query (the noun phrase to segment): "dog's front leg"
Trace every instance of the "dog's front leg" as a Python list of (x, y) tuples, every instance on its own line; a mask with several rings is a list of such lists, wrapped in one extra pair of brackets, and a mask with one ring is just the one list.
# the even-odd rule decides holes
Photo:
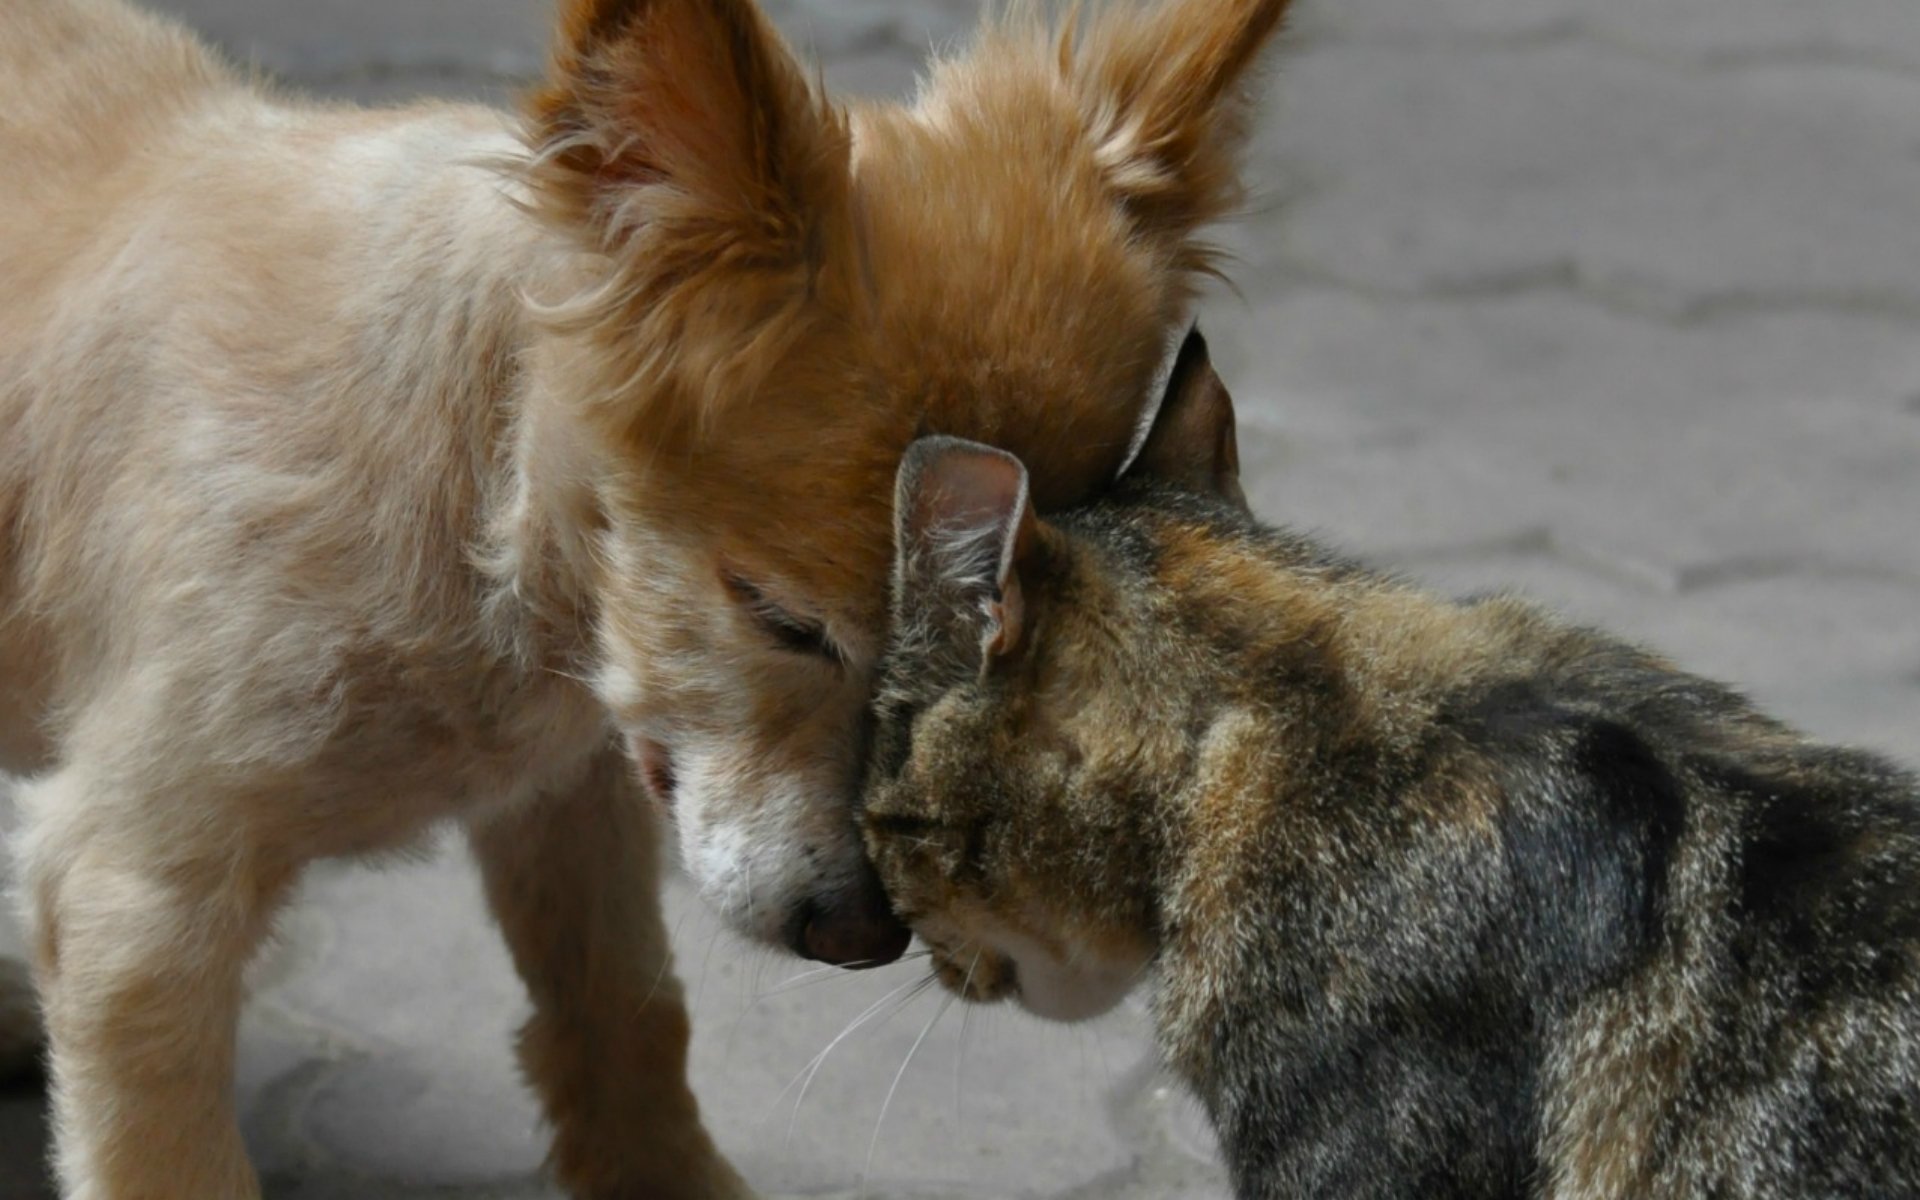
[[(23, 881), (50, 1044), (56, 1166), (66, 1200), (257, 1200), (259, 1185), (246, 1159), (235, 1116), (232, 1075), (243, 972), (294, 872), (265, 858), (222, 822), (198, 820), (172, 796), (140, 794), (72, 766), (24, 788)], [(200, 845), (192, 835), (209, 830), (219, 835)]]
[(715, 1148), (703, 1127), (685, 1074), (689, 1024), (680, 984), (671, 972), (668, 934), (659, 910), (658, 831), (623, 757), (608, 750), (579, 783), (476, 826), (471, 833), (491, 904), (536, 1009), (521, 1034), (520, 1053), (524, 1068), (541, 1095), (556, 1135), (550, 1162), (561, 1184), (582, 1200), (739, 1200), (752, 1194)]

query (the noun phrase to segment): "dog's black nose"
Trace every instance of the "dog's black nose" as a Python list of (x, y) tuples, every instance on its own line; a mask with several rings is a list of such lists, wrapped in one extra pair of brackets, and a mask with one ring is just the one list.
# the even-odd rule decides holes
[(896, 917), (876, 875), (869, 866), (852, 886), (808, 902), (795, 920), (790, 939), (793, 950), (802, 957), (852, 969), (875, 967), (898, 961), (911, 940), (911, 931)]

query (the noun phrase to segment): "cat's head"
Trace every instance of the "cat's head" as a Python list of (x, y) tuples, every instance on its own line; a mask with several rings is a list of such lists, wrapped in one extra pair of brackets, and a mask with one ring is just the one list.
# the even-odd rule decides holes
[(1238, 476), (1232, 407), (1196, 331), (1183, 346), (1154, 427), (1113, 497), (1042, 523), (1033, 513), (1023, 464), (1003, 451), (949, 438), (924, 438), (909, 450), (898, 475), (891, 639), (877, 693), (863, 819), (868, 848), (897, 909), (931, 948), (936, 972), (952, 990), (976, 1001), (1012, 997), (1038, 1015), (1071, 1021), (1102, 1013), (1123, 997), (1154, 957), (1160, 919), (1156, 888), (1169, 817), (1159, 800), (1191, 767), (1192, 718), (1210, 702), (1211, 673), (1182, 622), (1178, 583), (1166, 578), (1166, 539), (1182, 526), (1247, 525)]

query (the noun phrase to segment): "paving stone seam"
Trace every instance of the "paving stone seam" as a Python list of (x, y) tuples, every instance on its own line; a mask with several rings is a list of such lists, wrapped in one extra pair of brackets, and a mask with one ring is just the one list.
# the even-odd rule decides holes
[(1451, 273), (1410, 285), (1352, 278), (1295, 253), (1279, 252), (1257, 264), (1264, 283), (1275, 291), (1319, 289), (1344, 293), (1379, 302), (1422, 302), (1445, 303), (1507, 300), (1551, 293), (1581, 300), (1619, 315), (1675, 328), (1695, 328), (1754, 318), (1805, 313), (1861, 318), (1920, 326), (1920, 294), (1879, 288), (1789, 289), (1734, 288), (1696, 290), (1631, 272), (1608, 270), (1603, 278), (1570, 257), (1479, 272)]
[(1504, 31), (1466, 28), (1392, 31), (1353, 29), (1305, 20), (1297, 27), (1285, 52), (1290, 56), (1348, 48), (1436, 50), (1464, 53), (1519, 53), (1574, 47), (1587, 47), (1681, 71), (1722, 74), (1782, 68), (1807, 67), (1862, 71), (1920, 83), (1920, 60), (1884, 50), (1870, 50), (1824, 40), (1786, 41), (1764, 46), (1680, 48), (1644, 41), (1600, 28), (1577, 15), (1545, 19), (1537, 24)]
[(373, 1055), (375, 1049), (368, 1041), (277, 1001), (256, 999), (251, 1006), (253, 1016), (306, 1050), (305, 1059), (263, 1088), (258, 1104), (279, 1136), (276, 1144), (290, 1149), (302, 1168), (337, 1167), (332, 1155), (309, 1132), (308, 1113), (326, 1085), (348, 1067)]
[(340, 1165), (321, 1143), (310, 1135), (308, 1117), (314, 1102), (329, 1081), (335, 1077), (345, 1063), (325, 1058), (306, 1060), (274, 1080), (262, 1089), (253, 1107), (255, 1127), (269, 1129), (280, 1157), (292, 1160), (291, 1168), (308, 1175), (318, 1169), (339, 1170)]
[[(1447, 29), (1412, 31), (1356, 31), (1309, 18), (1301, 22), (1283, 44), (1279, 62), (1319, 52), (1356, 48), (1436, 50), (1460, 53), (1524, 53), (1582, 45), (1677, 70), (1723, 73), (1802, 67), (1859, 71), (1895, 76), (1920, 84), (1920, 61), (1885, 50), (1869, 50), (1828, 41), (1811, 40), (1762, 46), (1679, 49), (1623, 36), (1596, 27), (1585, 19), (1568, 15), (1510, 31)], [(289, 64), (292, 76), (316, 81), (343, 82), (417, 74), (432, 77), (527, 80), (537, 76), (541, 68), (540, 55), (500, 50), (484, 58), (466, 58), (441, 52), (416, 58), (387, 52), (316, 67)], [(809, 58), (874, 54), (894, 49), (916, 64), (945, 53), (953, 38), (924, 41), (910, 37), (892, 21), (868, 27), (830, 46), (810, 50)], [(795, 40), (806, 52), (810, 42), (802, 35)]]
[(1508, 560), (1519, 558), (1554, 562), (1586, 575), (1602, 578), (1647, 594), (1674, 594), (1674, 572), (1640, 560), (1617, 555), (1606, 555), (1569, 543), (1549, 526), (1536, 525), (1469, 541), (1380, 550), (1367, 554), (1367, 558), (1404, 569)]
[(1467, 564), (1517, 558), (1546, 560), (1650, 594), (1694, 597), (1723, 587), (1791, 578), (1844, 579), (1920, 590), (1920, 573), (1810, 553), (1729, 556), (1668, 566), (1601, 550), (1569, 538), (1548, 525), (1529, 525), (1501, 534), (1466, 541), (1373, 551), (1368, 558), (1409, 568), (1439, 564)]
[(1852, 580), (1920, 589), (1920, 574), (1875, 564), (1827, 558), (1816, 554), (1788, 554), (1737, 556), (1683, 565), (1675, 569), (1675, 593), (1681, 595), (1704, 593), (1726, 586), (1796, 577), (1816, 577), (1827, 580)]

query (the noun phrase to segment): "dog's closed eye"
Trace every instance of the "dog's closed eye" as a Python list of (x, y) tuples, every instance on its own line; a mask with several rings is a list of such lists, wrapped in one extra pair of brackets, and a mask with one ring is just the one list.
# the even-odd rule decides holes
[(768, 636), (780, 648), (793, 652), (823, 658), (838, 665), (845, 665), (846, 653), (827, 633), (823, 623), (791, 612), (772, 600), (756, 584), (730, 571), (723, 571), (720, 578), (729, 595)]

